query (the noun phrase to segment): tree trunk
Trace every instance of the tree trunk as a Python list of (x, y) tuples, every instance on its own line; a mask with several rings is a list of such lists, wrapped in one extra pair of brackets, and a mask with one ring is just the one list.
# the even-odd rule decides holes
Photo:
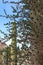
[(16, 43), (16, 23), (13, 23), (12, 26), (12, 35), (11, 33), (12, 37), (11, 48), (11, 65), (17, 65), (17, 54)]

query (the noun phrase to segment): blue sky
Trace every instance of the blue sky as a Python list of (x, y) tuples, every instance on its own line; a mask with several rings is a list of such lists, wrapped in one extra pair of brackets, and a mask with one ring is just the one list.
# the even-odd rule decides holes
[[(10, 6), (13, 4), (7, 4), (9, 3), (5, 4), (4, 3), (3, 5), (2, 0), (0, 0), (0, 15), (5, 15), (4, 12), (3, 8), (4, 9), (5, 9), (7, 13), (8, 14), (12, 14), (12, 10)], [(9, 20), (11, 19), (7, 19), (3, 17), (0, 17), (0, 29), (6, 33), (7, 31), (4, 25), (4, 23), (11, 21)], [(6, 42), (7, 45), (11, 44), (11, 40), (7, 41), (9, 42)], [(22, 45), (18, 43), (17, 46), (20, 46), (20, 49)], [(14, 0), (5, 0), (3, 1), (9, 1), (9, 2)], [(0, 36), (3, 37), (5, 37), (1, 34), (0, 32)], [(19, 1), (17, 0), (15, 0), (15, 1)], [(14, 6), (15, 6), (15, 5), (14, 4)]]
[[(0, 15), (5, 15), (4, 12), (3, 8), (4, 9), (5, 9), (7, 13), (8, 14), (12, 14), (12, 10), (10, 6), (11, 4), (6, 3), (8, 4), (4, 4), (3, 5), (2, 0), (0, 0)], [(0, 29), (6, 33), (7, 31), (4, 25), (4, 23), (11, 21), (9, 20), (11, 19), (7, 19), (3, 17), (0, 17)], [(5, 0), (3, 1), (9, 1), (9, 2), (14, 0)], [(0, 32), (0, 36), (3, 37), (3, 36)], [(15, 0), (15, 1), (19, 1), (17, 0)], [(9, 40), (8, 43), (9, 45)]]
[[(10, 6), (13, 4), (7, 4), (9, 3), (5, 4), (4, 3), (3, 5), (2, 0), (0, 0), (0, 15), (5, 15), (4, 12), (4, 8), (6, 10), (7, 14), (10, 14), (11, 16), (12, 12), (12, 8)], [(7, 19), (3, 17), (0, 17), (0, 29), (4, 31), (6, 31), (4, 24), (5, 23), (10, 21), (10, 19)], [(9, 2), (14, 0), (5, 0), (3, 1), (9, 1)], [(19, 1), (17, 0), (15, 0), (15, 1)], [(15, 6), (15, 5), (14, 4), (14, 6)], [(0, 35), (1, 35), (1, 34), (0, 33)]]
[[(10, 15), (14, 13), (12, 13), (12, 8), (10, 6), (13, 4), (7, 4), (9, 3), (5, 4), (4, 3), (3, 5), (2, 0), (0, 0), (0, 15), (5, 15), (4, 10), (5, 9), (8, 15), (9, 13)], [(0, 17), (0, 29), (4, 31), (6, 31), (4, 24), (5, 23), (10, 21), (10, 19), (7, 19), (3, 17)], [(20, 1), (18, 0), (3, 0), (6, 1), (10, 1), (8, 2), (13, 1)], [(16, 7), (15, 4), (14, 7)]]
[[(11, 8), (9, 4), (4, 4), (3, 5), (2, 0), (0, 0), (0, 15), (5, 15), (4, 12), (3, 8), (4, 9), (6, 9), (7, 13), (10, 14), (12, 13)], [(4, 23), (9, 22), (9, 19), (8, 19), (1, 17), (0, 18), (0, 29), (3, 29), (1, 30), (6, 31), (5, 26), (4, 28)]]

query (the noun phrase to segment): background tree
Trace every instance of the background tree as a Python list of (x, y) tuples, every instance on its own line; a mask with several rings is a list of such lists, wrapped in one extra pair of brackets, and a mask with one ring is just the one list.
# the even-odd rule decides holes
[[(19, 2), (15, 2), (15, 4), (17, 4), (16, 10), (13, 6), (11, 6), (13, 10), (13, 12), (16, 13), (16, 15), (14, 14), (13, 15), (7, 15), (6, 10), (4, 9), (5, 16), (1, 15), (0, 16), (8, 18), (13, 19), (14, 21), (16, 21), (16, 22), (12, 22), (10, 23), (10, 22), (5, 24), (5, 25), (8, 25), (7, 28), (8, 28), (9, 34), (8, 35), (6, 34), (0, 30), (1, 33), (3, 33), (5, 36), (4, 36), (4, 39), (1, 40), (4, 40), (4, 42), (8, 41), (9, 39), (12, 39), (12, 43), (11, 43), (11, 65), (14, 65), (14, 64), (17, 65), (17, 50), (16, 49), (17, 46), (16, 46), (16, 23), (17, 21), (15, 19), (19, 17), (19, 14), (18, 14), (19, 13), (17, 9), (18, 9), (18, 4), (19, 4)], [(3, 3), (5, 3), (6, 4), (7, 2), (4, 2), (4, 0), (3, 0)], [(12, 3), (11, 1), (10, 3)], [(12, 24), (11, 26), (10, 24)], [(20, 16), (21, 17), (21, 16)], [(10, 26), (9, 26), (10, 25)], [(11, 28), (11, 29), (10, 29)], [(15, 61), (15, 62), (14, 62)]]
[[(7, 25), (7, 27), (9, 27), (9, 25), (10, 25), (10, 30), (9, 31), (11, 32), (9, 33), (9, 39), (11, 39), (13, 41), (11, 42), (11, 47), (10, 47), (10, 59), (9, 58), (11, 65), (14, 65), (14, 64), (17, 65), (17, 50), (16, 47), (17, 47), (17, 44), (16, 44), (16, 36), (17, 34), (16, 34), (16, 22), (12, 22), (12, 23), (10, 23), (10, 24), (8, 23), (4, 25)], [(9, 25), (8, 25), (9, 24)], [(9, 54), (9, 53), (8, 54)]]

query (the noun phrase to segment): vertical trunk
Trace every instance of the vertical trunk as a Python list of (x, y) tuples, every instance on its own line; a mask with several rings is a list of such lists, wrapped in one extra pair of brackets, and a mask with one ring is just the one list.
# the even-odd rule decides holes
[(11, 65), (17, 65), (17, 55), (16, 44), (16, 23), (13, 23), (12, 26), (12, 32), (11, 36), (12, 34), (12, 38), (11, 49)]

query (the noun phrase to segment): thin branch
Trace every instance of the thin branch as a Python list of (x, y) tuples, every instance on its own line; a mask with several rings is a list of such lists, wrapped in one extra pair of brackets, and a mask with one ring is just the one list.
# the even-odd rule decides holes
[(17, 2), (13, 1), (10, 1), (10, 2), (2, 0), (2, 3), (7, 4), (7, 3), (16, 4), (22, 3), (22, 1)]
[(8, 37), (2, 38), (0, 36), (0, 40), (2, 40), (2, 42), (6, 42), (10, 40), (12, 38)]
[(5, 15), (7, 15), (7, 13), (5, 9), (4, 10)]
[(5, 34), (7, 33), (4, 33), (1, 29), (0, 31), (1, 33), (7, 37), (9, 37)]
[(6, 3), (5, 4), (9, 2), (7, 1), (2, 0), (2, 3)]
[(4, 42), (6, 42), (10, 40), (10, 36), (9, 38), (3, 41)]
[[(5, 18), (9, 18), (14, 20), (15, 18), (24, 17), (24, 16), (15, 16), (15, 15), (8, 15), (6, 16), (6, 15), (0, 15), (0, 17), (5, 17)], [(25, 17), (26, 17), (26, 16)]]

